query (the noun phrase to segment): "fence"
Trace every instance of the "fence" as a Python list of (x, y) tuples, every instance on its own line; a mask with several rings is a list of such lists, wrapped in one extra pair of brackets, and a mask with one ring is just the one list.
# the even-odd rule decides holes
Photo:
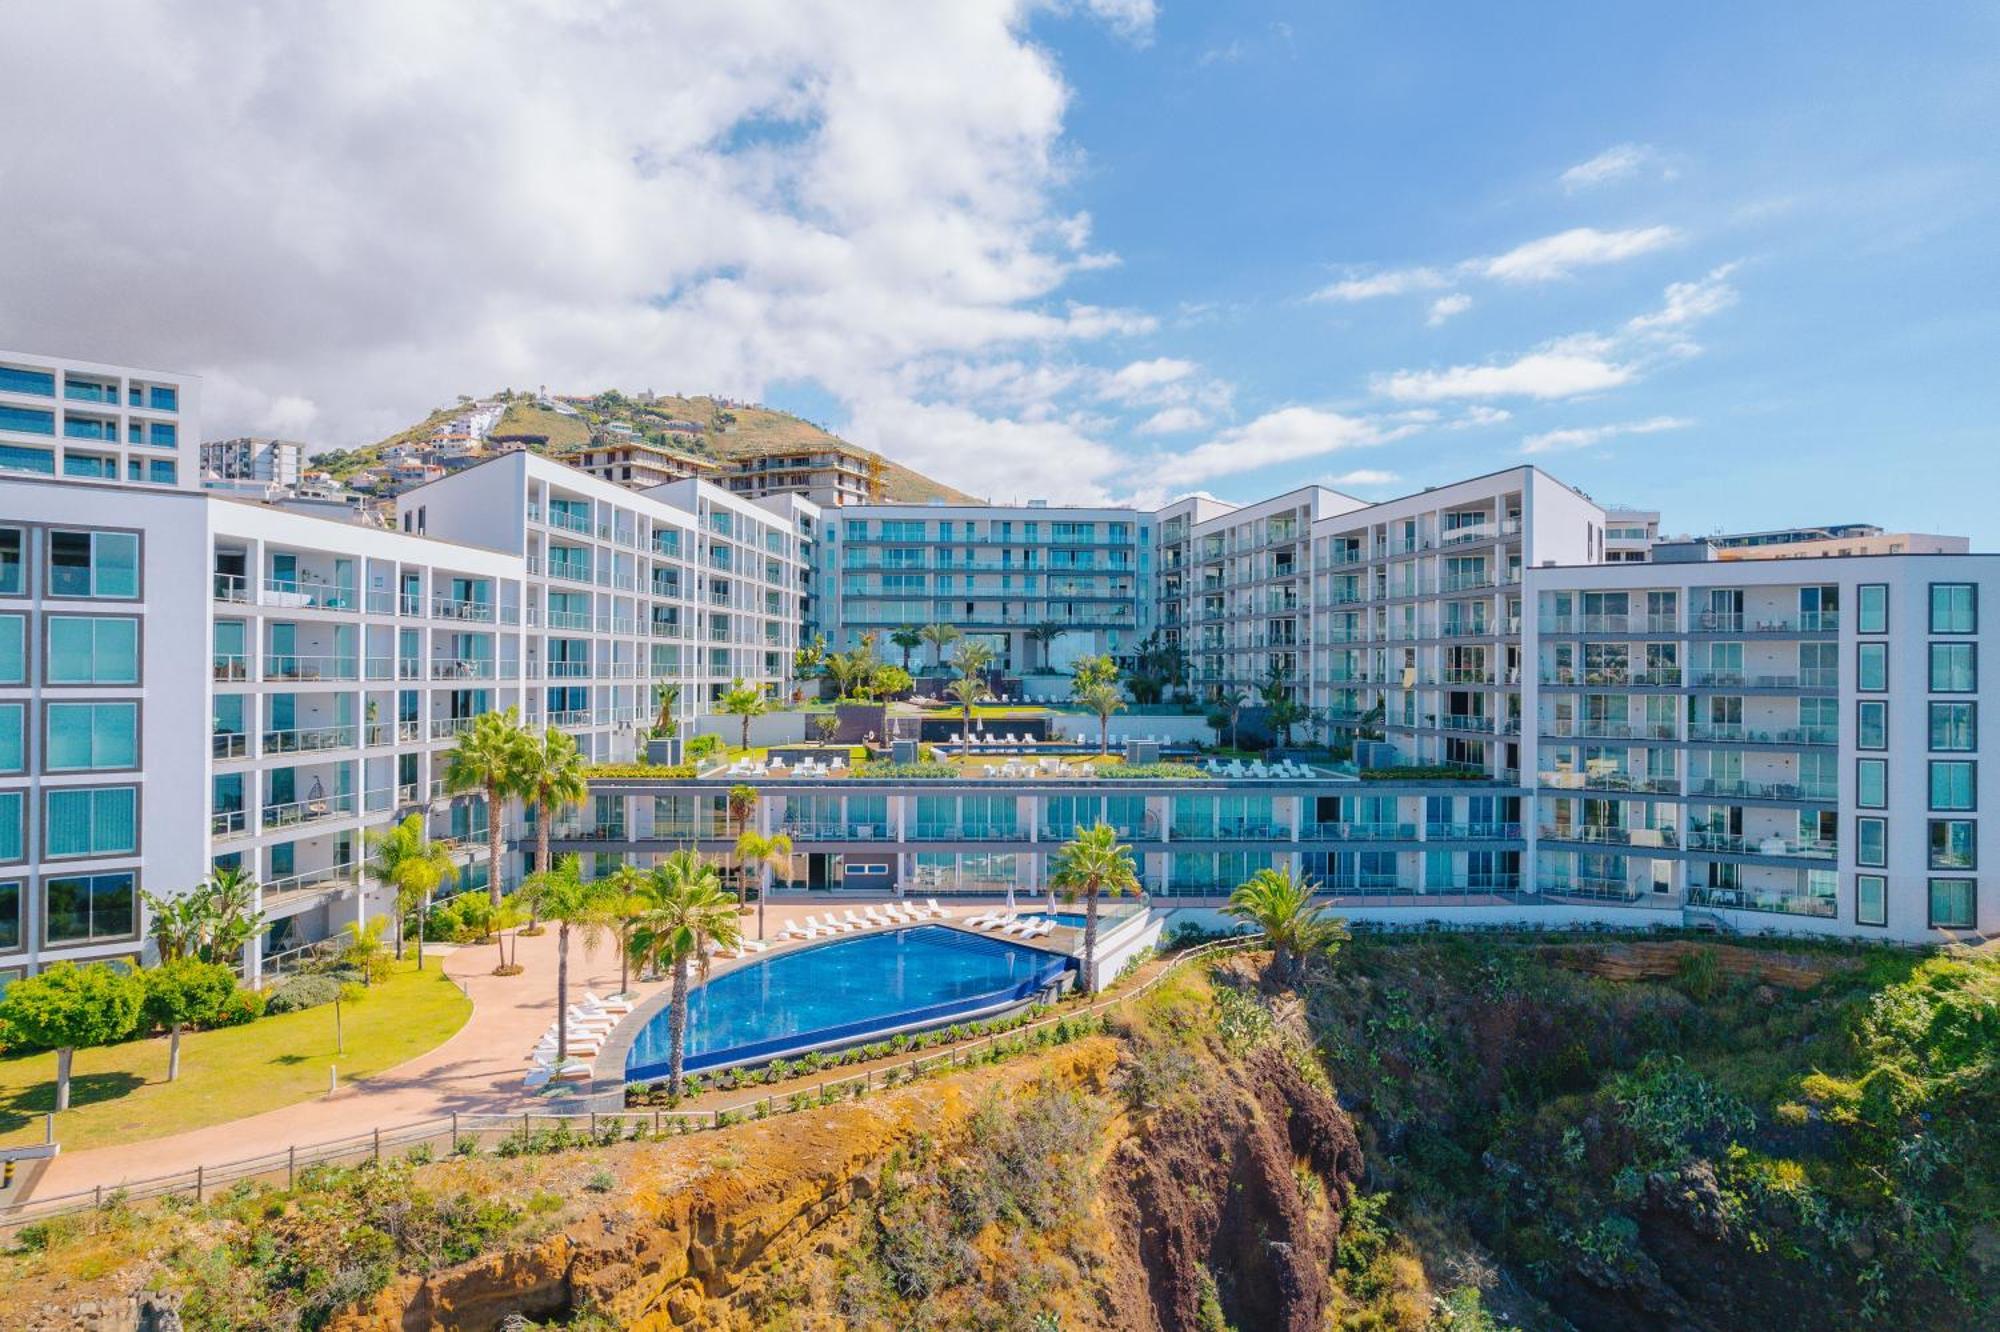
[(136, 1201), (177, 1196), (203, 1197), (243, 1181), (284, 1179), (289, 1188), (308, 1167), (382, 1161), (389, 1154), (431, 1144), (455, 1153), (468, 1141), (481, 1143), (558, 1128), (604, 1142), (718, 1129), (760, 1114), (764, 1117), (821, 1106), (938, 1069), (970, 1065), (979, 1051), (1079, 1016), (1096, 1014), (1145, 995), (1186, 963), (1256, 943), (1258, 935), (1209, 941), (1182, 952), (1135, 988), (926, 1055), (793, 1089), (750, 1096), (736, 1104), (699, 1110), (662, 1107), (573, 1113), (453, 1114), (229, 1162), (43, 1198), (30, 1199), (0, 1211), (0, 1232), (56, 1216), (97, 1208), (112, 1200)]

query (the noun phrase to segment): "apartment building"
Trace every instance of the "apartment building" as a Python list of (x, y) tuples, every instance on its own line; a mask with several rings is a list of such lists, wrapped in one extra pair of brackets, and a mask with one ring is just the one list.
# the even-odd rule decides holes
[(835, 648), (852, 647), (864, 633), (877, 633), (884, 641), (896, 631), (942, 621), (994, 646), (996, 669), (1024, 675), (1061, 673), (1082, 656), (1105, 655), (1129, 661), (1138, 642), (1153, 627), (1152, 603), (1140, 594), (1151, 579), (1152, 515), (1122, 508), (1028, 506), (848, 505), (823, 521), (819, 545), (823, 632)]
[(200, 465), (203, 482), (250, 482), (292, 488), (300, 485), (305, 461), (305, 445), (299, 442), (266, 437), (237, 437), (229, 439), (201, 442), (200, 447)]
[(0, 350), (0, 473), (164, 487), (199, 486), (200, 382), (195, 376)]
[(1944, 554), (1969, 554), (1970, 544), (1966, 538), (1946, 535), (1887, 531), (1873, 525), (1855, 524), (1823, 528), (1805, 528), (1744, 534), (1725, 534), (1696, 539), (1716, 549), (1718, 559), (1780, 559), (1856, 555)]
[(1660, 540), (1659, 525), (1661, 516), (1658, 511), (1638, 509), (1625, 506), (1611, 506), (1606, 509), (1606, 527), (1604, 537), (1604, 560), (1608, 563), (1642, 563), (1651, 558), (1652, 547)]
[(723, 470), (720, 464), (674, 449), (637, 439), (606, 438), (595, 441), (563, 459), (580, 469), (628, 488), (641, 491), (679, 480), (694, 478), (716, 480)]
[(798, 494), (825, 508), (870, 504), (880, 500), (882, 488), (881, 461), (876, 455), (845, 448), (820, 448), (812, 450), (739, 458), (725, 465), (725, 474), (719, 481), (734, 493), (755, 499), (777, 494)]

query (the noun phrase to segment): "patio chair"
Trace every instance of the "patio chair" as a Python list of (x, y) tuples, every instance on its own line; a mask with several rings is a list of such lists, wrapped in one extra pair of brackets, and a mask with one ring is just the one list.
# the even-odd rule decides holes
[(941, 918), (949, 918), (950, 911), (940, 905), (935, 897), (930, 897), (926, 899), (925, 905), (931, 915)]
[(858, 930), (865, 930), (878, 927), (882, 922), (866, 919), (860, 916), (853, 910), (849, 909), (844, 914), (845, 921), (851, 924)]

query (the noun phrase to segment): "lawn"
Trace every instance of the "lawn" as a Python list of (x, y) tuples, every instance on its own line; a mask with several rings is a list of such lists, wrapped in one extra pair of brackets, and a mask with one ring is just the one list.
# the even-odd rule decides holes
[[(110, 1146), (164, 1136), (262, 1112), (324, 1094), (330, 1066), (337, 1066), (342, 1083), (364, 1079), (430, 1050), (460, 1029), (471, 1013), (471, 1002), (441, 972), (434, 957), (422, 974), (408, 961), (356, 1003), (344, 1004), (345, 1053), (336, 1056), (332, 1005), (265, 1018), (248, 1025), (184, 1036), (180, 1080), (166, 1083), (167, 1039), (161, 1037), (78, 1051), (73, 1062), (72, 1108), (57, 1119), (56, 1135), (65, 1152)], [(41, 1142), (44, 1113), (53, 1108), (55, 1056), (51, 1051), (0, 1058), (0, 1146)]]

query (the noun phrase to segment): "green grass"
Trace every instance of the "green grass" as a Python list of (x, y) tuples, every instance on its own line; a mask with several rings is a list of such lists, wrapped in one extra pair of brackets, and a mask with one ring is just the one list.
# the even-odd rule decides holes
[[(345, 1053), (336, 1055), (332, 1005), (264, 1018), (247, 1025), (184, 1036), (180, 1079), (166, 1083), (168, 1041), (163, 1037), (77, 1051), (73, 1068), (71, 1109), (57, 1118), (56, 1135), (65, 1152), (130, 1143), (204, 1127), (310, 1099), (326, 1092), (329, 1066), (336, 1066), (343, 1084), (365, 1079), (432, 1049), (459, 1030), (470, 1015), (471, 1003), (431, 959), (421, 975), (407, 961), (357, 1003), (344, 1004)], [(54, 1107), (55, 1054), (44, 1052), (0, 1058), (0, 1146), (41, 1142), (44, 1114)]]

